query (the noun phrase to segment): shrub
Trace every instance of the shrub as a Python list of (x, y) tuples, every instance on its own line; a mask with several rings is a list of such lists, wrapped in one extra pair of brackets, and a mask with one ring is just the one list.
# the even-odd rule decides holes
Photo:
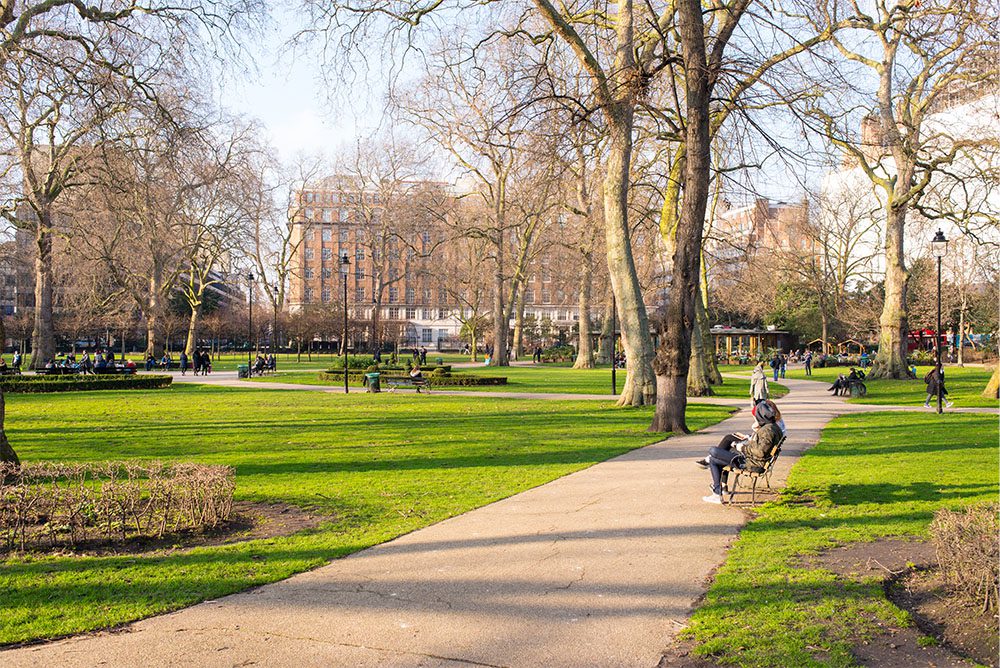
[(952, 590), (960, 597), (981, 605), (983, 611), (996, 610), (1000, 593), (1000, 546), (998, 540), (1000, 504), (993, 503), (971, 506), (957, 512), (946, 509), (938, 510), (930, 527), (930, 532), (944, 579)]
[(0, 542), (5, 549), (79, 544), (89, 540), (122, 540), (138, 537), (160, 537), (168, 533), (217, 527), (232, 514), (235, 471), (232, 467), (181, 463), (177, 464), (111, 462), (88, 464), (39, 463), (17, 467), (0, 463)]
[(572, 360), (575, 356), (575, 349), (569, 345), (555, 345), (542, 351), (542, 361), (554, 361), (558, 362)]
[(136, 389), (161, 389), (171, 386), (172, 377), (165, 375), (114, 375), (88, 376), (78, 375), (70, 376), (22, 376), (6, 377), (0, 380), (0, 388), (6, 393), (35, 393), (75, 391)]
[[(349, 369), (363, 370), (374, 364), (374, 358), (370, 355), (348, 355), (347, 360)], [(344, 367), (343, 357), (337, 357), (331, 363), (331, 369), (339, 369), (342, 371)]]
[(447, 371), (440, 367), (436, 367), (431, 373), (432, 376), (436, 378), (441, 378), (449, 375)]
[[(509, 380), (505, 377), (499, 377), (481, 376), (477, 374), (450, 374), (446, 372), (442, 375), (438, 375), (436, 371), (424, 376), (432, 386), (486, 386), (505, 385)], [(319, 372), (318, 377), (321, 381), (334, 382), (343, 382), (343, 372), (329, 371)], [(390, 379), (399, 378), (408, 378), (408, 375), (399, 370), (388, 372), (383, 368), (380, 379), (383, 385)], [(361, 385), (364, 380), (364, 374), (349, 373), (349, 382)]]

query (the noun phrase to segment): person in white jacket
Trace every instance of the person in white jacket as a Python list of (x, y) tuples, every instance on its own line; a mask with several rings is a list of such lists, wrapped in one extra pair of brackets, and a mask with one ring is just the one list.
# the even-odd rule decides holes
[(750, 395), (754, 405), (766, 400), (769, 398), (768, 382), (765, 374), (763, 360), (754, 367), (751, 378)]

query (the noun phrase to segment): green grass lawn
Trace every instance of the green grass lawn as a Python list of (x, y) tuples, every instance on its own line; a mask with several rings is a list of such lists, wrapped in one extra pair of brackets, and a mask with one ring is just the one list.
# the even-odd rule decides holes
[[(992, 368), (945, 366), (946, 387), (949, 393), (948, 397), (955, 402), (955, 407), (998, 407), (997, 400), (982, 396), (982, 391), (986, 386), (992, 373)], [(926, 386), (922, 380), (923, 375), (932, 367), (917, 367), (920, 378), (916, 380), (865, 380), (869, 395), (863, 399), (851, 399), (851, 403), (882, 405), (910, 405), (920, 408), (926, 398)], [(847, 373), (847, 367), (830, 367), (813, 370), (813, 375), (809, 379), (832, 383), (839, 373)], [(807, 379), (803, 369), (788, 370), (787, 377)]]
[[(470, 390), (486, 392), (513, 392), (591, 394), (606, 394), (611, 397), (611, 379), (609, 367), (594, 369), (573, 369), (568, 365), (545, 365), (526, 367), (518, 366), (499, 368), (483, 366), (455, 369), (455, 373), (465, 373), (489, 376), (504, 376), (508, 378), (508, 385), (494, 386), (464, 386), (440, 389)], [(253, 378), (255, 382), (279, 382), (312, 385), (340, 385), (340, 382), (319, 380), (317, 373), (300, 371), (280, 372), (263, 378)], [(712, 387), (717, 397), (741, 398), (749, 397), (749, 379), (726, 379), (723, 385)], [(774, 396), (779, 397), (785, 395), (788, 391), (785, 386), (772, 383), (770, 387)], [(623, 371), (617, 373), (617, 390), (621, 392), (625, 375)]]
[(793, 469), (779, 501), (767, 505), (744, 529), (685, 633), (697, 642), (696, 652), (721, 664), (748, 667), (785, 666), (853, 666), (849, 638), (871, 632), (875, 622), (906, 623), (907, 615), (886, 600), (878, 577), (856, 582), (839, 581), (830, 571), (805, 565), (800, 557), (840, 544), (869, 541), (888, 536), (924, 536), (936, 509), (996, 500), (998, 484), (997, 420), (994, 415), (907, 413), (877, 413), (838, 418), (830, 423), (817, 446), (806, 453)]
[[(328, 394), (180, 385), (166, 390), (7, 396), (7, 433), (24, 461), (173, 460), (234, 465), (237, 472), (237, 500), (291, 503), (329, 517), (319, 528), (287, 537), (220, 546), (117, 556), (58, 555), (14, 557), (0, 562), (0, 643), (18, 642), (112, 626), (276, 580), (546, 482), (662, 438), (646, 433), (652, 409), (616, 409), (611, 402), (547, 401), (404, 395)], [(700, 429), (729, 415), (722, 407), (689, 406), (689, 426)]]

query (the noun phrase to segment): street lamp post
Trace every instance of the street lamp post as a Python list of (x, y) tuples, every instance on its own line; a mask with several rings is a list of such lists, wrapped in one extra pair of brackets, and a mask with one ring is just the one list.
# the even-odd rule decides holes
[(616, 307), (615, 296), (612, 289), (611, 302), (611, 347), (610, 351), (611, 359), (611, 370), (612, 394), (617, 396), (616, 371), (617, 362), (616, 349), (616, 330), (617, 326), (616, 319)]
[(937, 258), (937, 320), (935, 341), (936, 357), (937, 387), (937, 413), (941, 414), (943, 410), (943, 387), (944, 383), (941, 353), (941, 275), (942, 259), (946, 256), (948, 242), (940, 228), (931, 241), (933, 255)]
[(348, 367), (347, 339), (348, 331), (348, 310), (347, 306), (348, 292), (348, 273), (350, 262), (347, 251), (342, 251), (340, 258), (340, 266), (343, 279), (343, 292), (344, 322), (342, 340), (342, 346), (344, 361), (344, 386), (345, 394), (349, 392)]
[(248, 378), (252, 367), (252, 361), (251, 357), (252, 353), (253, 326), (252, 319), (253, 295), (253, 286), (254, 276), (252, 272), (248, 272), (247, 277), (248, 282), (249, 302), (248, 329)]
[(277, 324), (279, 303), (278, 305), (279, 291), (277, 284), (271, 285), (274, 298), (273, 303), (274, 311), (273, 316), (272, 339), (272, 344), (271, 346), (275, 361), (275, 365), (277, 358), (278, 336)]

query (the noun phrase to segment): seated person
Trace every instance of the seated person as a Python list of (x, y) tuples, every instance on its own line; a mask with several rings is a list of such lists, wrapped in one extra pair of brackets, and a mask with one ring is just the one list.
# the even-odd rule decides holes
[(774, 402), (766, 401), (757, 405), (753, 412), (755, 418), (754, 431), (748, 438), (742, 439), (743, 434), (729, 434), (721, 440), (719, 446), (711, 448), (708, 457), (697, 461), (698, 464), (711, 470), (712, 478), (712, 494), (702, 498), (707, 503), (721, 504), (722, 500), (724, 468), (733, 464), (734, 460), (742, 456), (745, 467), (765, 467), (773, 447), (783, 438), (783, 430), (776, 422), (780, 415)]
[(843, 374), (839, 374), (833, 385), (827, 391), (833, 391), (834, 396), (839, 396), (845, 392), (849, 386), (848, 378)]
[(7, 364), (5, 359), (1, 356), (0, 357), (0, 372), (6, 371), (7, 369)]
[(94, 366), (94, 370), (103, 370), (107, 368), (108, 364), (106, 358), (102, 355), (98, 353)]
[(129, 360), (125, 362), (124, 368), (129, 369), (134, 371), (136, 369), (136, 365), (134, 361), (130, 360)]
[(419, 365), (414, 365), (409, 374), (410, 378), (415, 379), (422, 379), (423, 377), (422, 372)]

